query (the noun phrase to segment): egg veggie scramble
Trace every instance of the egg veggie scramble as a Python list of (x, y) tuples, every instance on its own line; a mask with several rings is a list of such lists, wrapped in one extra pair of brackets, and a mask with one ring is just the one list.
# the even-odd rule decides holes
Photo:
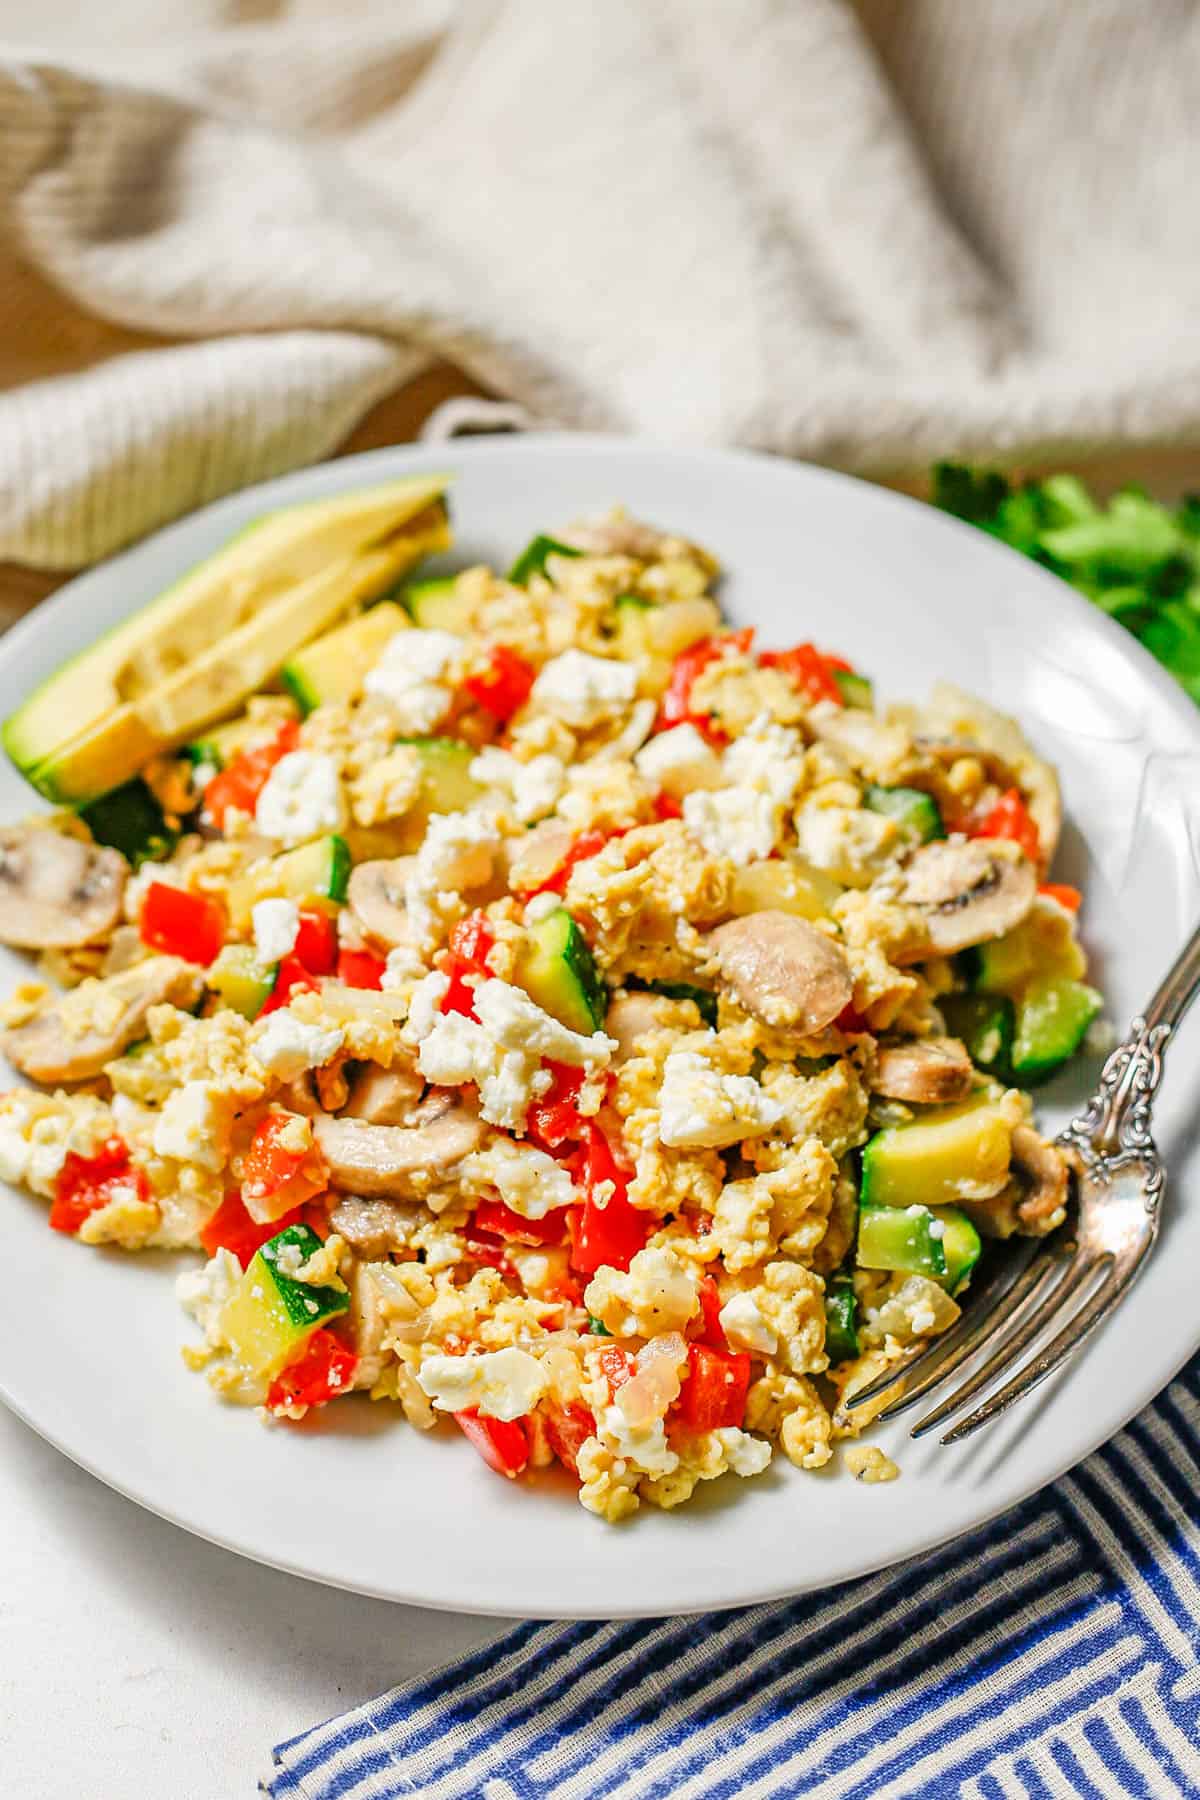
[[(450, 542), (442, 482), (422, 478), (269, 516), (51, 679), (4, 728), (9, 755), (59, 810), (0, 832), (0, 940), (41, 954), (39, 971), (6, 1004), (4, 1050), (29, 1083), (0, 1096), (0, 1175), (50, 1202), (49, 1225), (83, 1244), (203, 1249), (177, 1289), (199, 1332), (183, 1353), (222, 1398), (288, 1421), (361, 1390), (427, 1431), (448, 1415), (499, 1474), (565, 1464), (588, 1511), (615, 1522), (647, 1502), (670, 1509), (721, 1473), (760, 1474), (777, 1448), (797, 1467), (817, 1470), (883, 1401), (847, 1413), (844, 1400), (953, 1320), (987, 1240), (1051, 1231), (1066, 1215), (1068, 1167), (1036, 1128), (1027, 1091), (1077, 1050), (1100, 1008), (1076, 936), (1077, 892), (1046, 880), (1061, 825), (1057, 779), (1010, 720), (948, 685), (923, 704), (876, 708), (869, 679), (809, 642), (770, 651), (720, 619), (711, 554), (618, 512), (535, 540), (504, 576), (484, 567), (396, 586), (420, 556)], [(856, 1445), (848, 1463), (867, 1481), (897, 1473), (883, 1452)]]

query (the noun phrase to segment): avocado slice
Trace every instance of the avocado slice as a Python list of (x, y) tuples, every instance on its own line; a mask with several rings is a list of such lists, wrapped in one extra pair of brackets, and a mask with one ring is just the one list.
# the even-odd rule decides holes
[(79, 803), (106, 792), (135, 776), (148, 759), (180, 744), (231, 710), (276, 673), (291, 651), (394, 583), (419, 556), (448, 546), (449, 534), (444, 498), (445, 478), (423, 476), (269, 515), (51, 677), (4, 726), (3, 743), (12, 760), (40, 792), (58, 803)]
[(290, 657), (281, 670), (282, 680), (306, 714), (323, 704), (355, 698), (360, 693), (365, 676), (375, 664), (392, 637), (411, 626), (406, 610), (394, 601), (386, 600), (376, 603), (366, 613), (307, 644)]

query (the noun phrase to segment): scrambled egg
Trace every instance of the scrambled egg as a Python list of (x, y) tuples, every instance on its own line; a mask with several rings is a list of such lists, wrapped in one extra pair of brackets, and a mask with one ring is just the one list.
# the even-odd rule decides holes
[[(0, 1096), (0, 1176), (51, 1203), (50, 1224), (87, 1245), (201, 1247), (208, 1257), (177, 1290), (200, 1335), (184, 1352), (222, 1398), (288, 1421), (357, 1389), (423, 1431), (453, 1417), (501, 1475), (561, 1462), (576, 1476), (583, 1508), (614, 1524), (646, 1504), (673, 1510), (704, 1481), (761, 1474), (776, 1448), (798, 1469), (816, 1470), (880, 1408), (845, 1405), (916, 1342), (952, 1326), (982, 1235), (1046, 1230), (1061, 1217), (1066, 1185), (1003, 1061), (1026, 990), (1087, 974), (1066, 889), (1039, 897), (1016, 851), (981, 885), (931, 897), (910, 875), (936, 849), (943, 873), (973, 838), (996, 836), (991, 809), (1027, 805), (1026, 851), (1043, 875), (1061, 819), (1056, 779), (1009, 720), (949, 688), (930, 707), (875, 711), (843, 664), (808, 645), (763, 658), (744, 633), (723, 634), (709, 553), (619, 513), (565, 530), (518, 581), (475, 566), (450, 583), (436, 622), (404, 629), (301, 721), (290, 699), (259, 695), (229, 728), (225, 770), (162, 758), (152, 785), (192, 811), (174, 849), (130, 875), (108, 931), (43, 958), (68, 995), (25, 981), (3, 1009), (9, 1057), (37, 1083)], [(887, 1214), (905, 1208), (907, 1127), (946, 1132), (925, 1154), (942, 1196), (920, 1259), (889, 1242)], [(221, 926), (221, 957), (146, 929), (148, 898), (166, 888)], [(987, 947), (996, 1019), (966, 1042), (963, 948)], [(844, 1462), (865, 1483), (889, 1482), (899, 1470), (876, 1446), (849, 1445)], [(973, 1108), (986, 1117), (987, 1181), (971, 1168)], [(219, 811), (217, 780), (254, 766), (262, 772)], [(958, 1215), (961, 1267), (938, 1247)], [(162, 953), (181, 959), (168, 993)]]

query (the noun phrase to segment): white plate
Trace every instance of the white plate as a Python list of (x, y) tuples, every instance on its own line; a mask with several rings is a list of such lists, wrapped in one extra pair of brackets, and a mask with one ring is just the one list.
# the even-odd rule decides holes
[[(902, 1424), (880, 1436), (904, 1470), (899, 1483), (871, 1489), (838, 1472), (799, 1473), (782, 1459), (759, 1481), (725, 1480), (673, 1515), (646, 1508), (621, 1529), (605, 1527), (579, 1509), (564, 1476), (511, 1485), (490, 1474), (451, 1427), (427, 1437), (395, 1421), (392, 1408), (357, 1401), (297, 1429), (263, 1429), (252, 1413), (221, 1406), (178, 1356), (189, 1329), (172, 1296), (173, 1258), (89, 1251), (47, 1231), (44, 1205), (19, 1194), (4, 1197), (5, 1278), (0, 1306), (0, 1395), (77, 1463), (148, 1508), (234, 1551), (334, 1585), (429, 1606), (530, 1616), (647, 1616), (762, 1600), (860, 1575), (965, 1531), (1053, 1479), (1117, 1429), (1170, 1378), (1200, 1340), (1193, 1271), (1200, 1265), (1200, 1212), (1186, 1205), (1197, 1155), (1186, 1125), (1195, 1039), (1173, 1050), (1159, 1130), (1171, 1172), (1165, 1237), (1138, 1288), (1079, 1363), (1036, 1400), (960, 1449), (910, 1445)], [(1017, 714), (1062, 772), (1071, 821), (1055, 873), (1085, 889), (1084, 935), (1117, 1021), (1135, 1012), (1191, 925), (1200, 892), (1190, 795), (1200, 793), (1200, 714), (1132, 640), (1063, 585), (980, 534), (909, 500), (828, 472), (744, 454), (669, 450), (612, 440), (546, 436), (388, 451), (303, 472), (210, 507), (73, 583), (0, 642), (0, 715), (7, 715), (38, 679), (266, 509), (427, 468), (453, 469), (458, 564), (483, 558), (501, 565), (535, 532), (615, 501), (711, 545), (730, 571), (723, 597), (734, 621), (755, 623), (768, 646), (812, 638), (872, 674), (883, 697), (922, 696), (935, 677), (949, 677)], [(1081, 1095), (1091, 1070), (1044, 1094), (1046, 1114), (1057, 1123)], [(29, 792), (7, 766), (0, 773), (0, 818), (29, 811)], [(6, 992), (23, 966), (6, 952), (0, 974)]]

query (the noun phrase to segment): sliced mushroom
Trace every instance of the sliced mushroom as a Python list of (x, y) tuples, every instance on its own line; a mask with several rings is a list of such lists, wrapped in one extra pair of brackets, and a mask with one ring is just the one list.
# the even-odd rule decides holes
[(353, 1388), (363, 1390), (370, 1389), (380, 1377), (386, 1360), (383, 1341), (389, 1320), (381, 1302), (380, 1291), (369, 1264), (355, 1263), (347, 1279), (350, 1300), (348, 1323), (357, 1361), (354, 1371)]
[(964, 1098), (972, 1086), (974, 1070), (966, 1049), (960, 1040), (950, 1037), (932, 1037), (894, 1045), (880, 1046), (873, 1091), (892, 1099), (922, 1104), (949, 1103)]
[(407, 1068), (385, 1069), (374, 1063), (365, 1063), (351, 1080), (349, 1094), (339, 1116), (352, 1117), (374, 1125), (397, 1126), (407, 1122), (423, 1091), (424, 1081), (415, 1070)]
[(1016, 1215), (1020, 1228), (1031, 1235), (1040, 1235), (1056, 1227), (1063, 1219), (1069, 1191), (1069, 1167), (1062, 1151), (1054, 1144), (1043, 1139), (1030, 1127), (1022, 1125), (1015, 1128), (1012, 1135), (1012, 1168), (1024, 1191), (1016, 1209)]
[(405, 942), (408, 934), (404, 895), (405, 882), (414, 865), (414, 857), (400, 857), (394, 859), (363, 862), (354, 868), (349, 878), (347, 897), (351, 913), (367, 937), (375, 944), (390, 950)]
[(419, 1216), (417, 1206), (385, 1199), (369, 1199), (348, 1195), (331, 1210), (330, 1227), (344, 1238), (360, 1256), (371, 1259), (406, 1251)]
[(314, 1121), (314, 1136), (330, 1172), (331, 1185), (342, 1192), (404, 1200), (419, 1197), (417, 1187), (433, 1175), (451, 1175), (459, 1163), (481, 1144), (485, 1129), (475, 1112), (453, 1101), (442, 1111), (430, 1113), (409, 1127), (377, 1125), (350, 1118), (323, 1116)]
[(679, 544), (679, 540), (642, 521), (617, 511), (604, 516), (575, 522), (561, 534), (561, 541), (586, 553), (598, 555), (625, 555), (644, 561), (655, 560), (668, 543)]
[(803, 1035), (812, 1035), (831, 1023), (851, 1001), (854, 983), (843, 952), (811, 923), (781, 911), (767, 910), (729, 920), (708, 934), (707, 941), (722, 975), (745, 1010), (772, 1027), (792, 1029)]
[(678, 1002), (654, 993), (635, 992), (619, 996), (610, 1003), (605, 1020), (605, 1033), (617, 1041), (618, 1047), (612, 1062), (619, 1065), (638, 1053), (645, 1038), (652, 1033), (670, 1027)]
[(1002, 935), (1025, 919), (1036, 898), (1037, 872), (1014, 845), (1004, 840), (978, 839), (931, 842), (916, 851), (904, 867), (898, 900), (924, 913), (928, 930), (928, 947), (916, 946), (903, 958), (897, 953), (895, 960), (920, 960), (931, 952), (951, 954)]
[(116, 850), (89, 843), (40, 824), (6, 827), (0, 833), (0, 941), (20, 948), (66, 948), (85, 944), (105, 935), (120, 919), (128, 865)]
[(10, 1062), (30, 1078), (44, 1084), (72, 1083), (90, 1079), (145, 1032), (146, 1015), (153, 1006), (166, 1003), (188, 1008), (196, 1005), (203, 989), (202, 971), (179, 958), (158, 956), (103, 980), (87, 981), (55, 1001), (27, 1023), (7, 1031), (0, 1042)]

